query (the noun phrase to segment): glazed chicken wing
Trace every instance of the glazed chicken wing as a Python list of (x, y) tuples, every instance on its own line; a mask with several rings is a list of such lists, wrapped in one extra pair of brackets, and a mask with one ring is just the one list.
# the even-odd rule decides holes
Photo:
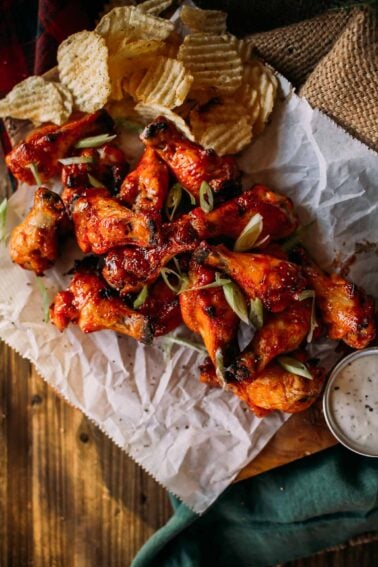
[(6, 164), (17, 179), (31, 185), (35, 184), (34, 177), (29, 164), (34, 164), (37, 168), (42, 182), (46, 181), (60, 172), (62, 166), (58, 160), (64, 157), (73, 145), (82, 138), (93, 135), (106, 132), (113, 128), (113, 123), (109, 115), (104, 111), (99, 111), (93, 114), (86, 115), (79, 119), (60, 126), (48, 125), (34, 131), (23, 141), (18, 144), (6, 157)]
[[(313, 363), (306, 354), (299, 351), (290, 355), (306, 364), (312, 376), (312, 380), (287, 371), (276, 362), (271, 362), (255, 379), (232, 382), (227, 384), (227, 390), (231, 391), (248, 405), (258, 417), (263, 417), (272, 411), (277, 410), (289, 413), (297, 413), (305, 410), (313, 404), (321, 393), (325, 378), (325, 371)], [(201, 367), (201, 381), (213, 386), (220, 385), (213, 365), (209, 361)]]
[(226, 198), (232, 197), (235, 193), (240, 191), (240, 174), (235, 159), (230, 156), (219, 157), (213, 150), (206, 150), (198, 144), (190, 141), (178, 131), (174, 124), (163, 117), (158, 117), (146, 127), (141, 136), (142, 140), (146, 146), (154, 148), (162, 159), (167, 163), (177, 179), (195, 198), (198, 204), (201, 184), (204, 180), (209, 184), (215, 196), (219, 195)]
[[(239, 324), (239, 320), (237, 316), (227, 303), (222, 287), (214, 287), (201, 290), (185, 291), (180, 294), (179, 299), (183, 320), (189, 329), (200, 334), (202, 338), (213, 364), (217, 367), (220, 361), (226, 365), (231, 361), (231, 356), (235, 350), (235, 340)], [(200, 287), (215, 282), (215, 270), (191, 262), (189, 272), (189, 287)]]
[(168, 167), (160, 158), (156, 151), (151, 147), (147, 147), (144, 152), (136, 168), (123, 181), (120, 192), (118, 196), (121, 202), (132, 208), (136, 212), (142, 212), (160, 214), (164, 204), (168, 189), (169, 177)]
[(366, 348), (375, 337), (376, 333), (374, 309), (374, 300), (358, 287), (335, 273), (329, 275), (325, 273), (313, 262), (302, 248), (297, 248), (294, 252), (296, 259), (300, 261), (310, 285), (315, 291), (316, 303), (321, 314), (321, 318), (326, 326), (329, 339), (342, 340), (351, 347), (357, 349)]
[(112, 330), (118, 333), (125, 334), (145, 343), (151, 342), (153, 337), (152, 328), (148, 317), (129, 308), (119, 297), (115, 296), (98, 275), (84, 272), (78, 272), (74, 276), (67, 291), (62, 291), (57, 294), (50, 308), (50, 319), (62, 331), (71, 322), (77, 324), (83, 332), (88, 333), (106, 329)]
[(259, 298), (268, 310), (274, 312), (282, 311), (292, 302), (296, 294), (304, 289), (307, 283), (301, 272), (300, 267), (290, 262), (271, 256), (259, 254), (230, 252), (224, 245), (211, 246), (203, 241), (195, 253), (195, 257), (197, 261), (213, 267), (225, 272), (236, 282), (248, 297), (252, 299)]
[(25, 269), (32, 270), (38, 275), (43, 275), (44, 271), (48, 269), (53, 265), (59, 254), (59, 242), (60, 238), (66, 231), (68, 227), (68, 218), (66, 214), (64, 204), (58, 195), (44, 187), (37, 188), (34, 198), (34, 205), (23, 221), (12, 231), (10, 239), (10, 254), (12, 261), (20, 265)]
[(252, 217), (259, 213), (262, 217), (263, 228), (258, 240), (266, 239), (266, 244), (270, 241), (284, 238), (290, 235), (297, 229), (299, 222), (293, 208), (293, 204), (288, 197), (275, 193), (262, 185), (257, 185), (238, 196), (222, 204), (210, 212), (206, 213), (199, 207), (190, 212), (187, 216), (200, 239), (206, 239), (226, 236), (236, 240)]
[(154, 248), (149, 249), (143, 248), (134, 248), (128, 247), (111, 250), (105, 257), (105, 265), (103, 271), (103, 276), (110, 286), (118, 290), (121, 295), (138, 291), (145, 285), (149, 285), (155, 281), (158, 277), (162, 268), (177, 255), (187, 252), (192, 252), (198, 244), (193, 231), (189, 225), (182, 226), (172, 223), (163, 226), (161, 231), (162, 235), (160, 243)]
[(264, 325), (254, 336), (250, 344), (236, 359), (227, 372), (228, 379), (240, 381), (247, 379), (253, 379), (257, 375), (278, 355), (298, 349), (308, 334), (310, 327), (312, 304), (312, 300), (306, 300), (302, 301), (295, 301), (288, 306), (285, 310), (278, 313), (272, 313), (268, 314), (267, 319)]
[(114, 198), (108, 196), (107, 190), (102, 188), (96, 189), (91, 188), (84, 191), (72, 204), (72, 216), (78, 245), (84, 253), (92, 252), (96, 254), (104, 254), (113, 248), (129, 245), (148, 247), (152, 246), (157, 242), (158, 230), (154, 221), (144, 215), (135, 213), (122, 205)]
[(162, 279), (158, 279), (150, 288), (148, 293), (148, 297), (137, 311), (149, 317), (151, 321), (155, 337), (164, 335), (172, 331), (182, 323), (182, 319), (178, 296), (165, 283)]

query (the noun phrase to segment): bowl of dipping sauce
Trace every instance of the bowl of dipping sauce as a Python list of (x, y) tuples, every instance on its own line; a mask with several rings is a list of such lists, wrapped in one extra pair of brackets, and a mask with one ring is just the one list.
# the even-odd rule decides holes
[(338, 441), (351, 450), (362, 455), (372, 457), (378, 457), (378, 347), (374, 347), (354, 352), (341, 360), (332, 371), (325, 390), (323, 401), (323, 408), (326, 421), (329, 428)]

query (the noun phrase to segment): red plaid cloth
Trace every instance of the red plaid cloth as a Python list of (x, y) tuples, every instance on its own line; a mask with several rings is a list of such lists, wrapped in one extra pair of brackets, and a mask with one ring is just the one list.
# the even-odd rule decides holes
[(97, 17), (104, 4), (104, 0), (0, 0), (0, 97), (5, 95), (15, 84), (32, 74), (41, 74), (56, 65), (56, 53), (59, 43), (69, 35), (83, 29), (93, 29)]

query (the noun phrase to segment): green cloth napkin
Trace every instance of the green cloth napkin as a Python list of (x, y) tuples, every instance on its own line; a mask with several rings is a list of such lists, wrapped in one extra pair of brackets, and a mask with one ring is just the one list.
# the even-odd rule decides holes
[(231, 486), (223, 494), (202, 516), (198, 516), (173, 496), (174, 515), (162, 529), (155, 533), (139, 552), (133, 562), (131, 567), (255, 567), (273, 565), (308, 555), (325, 548), (345, 541), (351, 537), (364, 532), (378, 529), (378, 459), (361, 457), (339, 446)]

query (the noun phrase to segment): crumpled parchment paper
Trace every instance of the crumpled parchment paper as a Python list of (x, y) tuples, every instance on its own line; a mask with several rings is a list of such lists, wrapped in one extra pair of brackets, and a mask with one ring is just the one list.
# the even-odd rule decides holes
[[(61, 334), (53, 325), (43, 322), (43, 306), (35, 275), (11, 263), (6, 245), (0, 244), (0, 337), (9, 345), (34, 363), (42, 377), (70, 403), (91, 419), (115, 442), (166, 488), (177, 495), (196, 512), (202, 513), (234, 479), (240, 469), (251, 461), (262, 449), (288, 416), (276, 412), (263, 420), (256, 418), (233, 394), (199, 384), (197, 368), (201, 355), (187, 348), (174, 346), (167, 360), (160, 338), (153, 347), (145, 347), (130, 339), (108, 331), (85, 335), (73, 324)], [(244, 186), (259, 182), (292, 197), (303, 224), (315, 221), (305, 238), (310, 251), (324, 268), (330, 268), (334, 260), (344, 261), (358, 249), (365, 250), (357, 254), (351, 269), (351, 277), (371, 293), (377, 293), (378, 259), (375, 243), (378, 239), (377, 154), (351, 137), (320, 112), (311, 109), (307, 102), (295, 95), (287, 81), (280, 77), (283, 96), (273, 114), (272, 122), (265, 131), (240, 157), (240, 166), (245, 173)], [(55, 268), (47, 272), (43, 280), (50, 296), (66, 285), (69, 278), (63, 275), (80, 254), (73, 242), (66, 244), (64, 255)], [(34, 189), (22, 185), (9, 201), (7, 231), (17, 224), (32, 202)], [(332, 348), (323, 340), (319, 351), (329, 368), (337, 357)], [(186, 331), (179, 329), (176, 334), (183, 337)]]

